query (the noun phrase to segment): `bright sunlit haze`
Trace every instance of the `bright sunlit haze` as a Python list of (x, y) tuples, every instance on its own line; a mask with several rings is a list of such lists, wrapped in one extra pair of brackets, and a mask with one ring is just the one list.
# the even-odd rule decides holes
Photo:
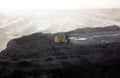
[(73, 9), (78, 8), (78, 9), (93, 8), (120, 8), (120, 4), (119, 6), (120, 0), (0, 0), (0, 8), (3, 9)]
[[(39, 32), (50, 33), (65, 32), (73, 30), (78, 28), (91, 27), (102, 27), (107, 26), (116, 25), (120, 26), (120, 9), (119, 11), (120, 5), (120, 0), (0, 0), (0, 34), (1, 32), (0, 39), (0, 50), (5, 48), (8, 41), (11, 39), (25, 35), (28, 35), (32, 33)], [(90, 9), (94, 9), (95, 10), (90, 10)]]

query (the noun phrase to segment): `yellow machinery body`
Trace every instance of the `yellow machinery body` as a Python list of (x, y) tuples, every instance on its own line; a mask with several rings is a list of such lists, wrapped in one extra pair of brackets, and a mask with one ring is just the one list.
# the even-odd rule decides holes
[(58, 36), (54, 38), (54, 41), (57, 43), (68, 43), (68, 39), (63, 36), (64, 37), (60, 36)]

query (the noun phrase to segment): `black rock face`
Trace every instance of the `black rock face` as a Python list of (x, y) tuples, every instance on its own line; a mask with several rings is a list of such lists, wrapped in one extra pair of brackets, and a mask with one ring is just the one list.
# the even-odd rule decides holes
[[(0, 53), (0, 78), (120, 78), (120, 43), (118, 39), (120, 38), (120, 36), (115, 37), (117, 38), (117, 39), (111, 42), (107, 43), (96, 44), (92, 45), (93, 44), (81, 45), (69, 43), (67, 44), (62, 43), (60, 44), (54, 42), (54, 36), (61, 34), (62, 33), (52, 34), (46, 34), (40, 33), (36, 33), (31, 35), (22, 37), (20, 38), (14, 39), (8, 42), (7, 48)], [(99, 29), (99, 34), (104, 31), (108, 32), (119, 32), (119, 27), (117, 28), (113, 26), (112, 27), (102, 28), (100, 30), (100, 28), (90, 29), (84, 33), (81, 32), (81, 30), (84, 30), (85, 32), (85, 29), (81, 29), (69, 32), (63, 33), (71, 36), (72, 34), (76, 34), (89, 36), (90, 32), (91, 32), (92, 35), (97, 33), (98, 35), (98, 31), (97, 30)], [(99, 40), (102, 39), (101, 37)]]

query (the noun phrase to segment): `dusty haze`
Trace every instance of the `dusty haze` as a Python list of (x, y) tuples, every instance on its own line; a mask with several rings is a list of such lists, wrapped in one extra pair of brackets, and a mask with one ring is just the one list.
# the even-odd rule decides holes
[(60, 9), (62, 10), (15, 10), (11, 11), (5, 10), (1, 10), (0, 17), (0, 34), (1, 32), (0, 39), (0, 50), (4, 49), (8, 41), (13, 38), (19, 37), (25, 35), (26, 35), (37, 32), (52, 33), (63, 32), (70, 31), (78, 28), (91, 27), (102, 27), (107, 26), (116, 25), (120, 26), (120, 9), (105, 9), (83, 10), (74, 9), (64, 10)]

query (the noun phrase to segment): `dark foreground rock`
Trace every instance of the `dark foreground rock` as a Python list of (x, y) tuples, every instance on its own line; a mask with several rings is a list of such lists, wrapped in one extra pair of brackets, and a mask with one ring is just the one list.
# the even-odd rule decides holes
[[(118, 41), (119, 36), (117, 37), (116, 42), (113, 42), (105, 43), (90, 45), (92, 44), (84, 45), (80, 45), (68, 43), (69, 44), (58, 44), (53, 41), (55, 35), (61, 34), (60, 33), (52, 35), (53, 34), (47, 34), (37, 33), (29, 36), (25, 36), (17, 39), (14, 39), (8, 42), (7, 48), (0, 53), (0, 78), (120, 78), (120, 41)], [(120, 31), (118, 30), (120, 29), (112, 27), (112, 29), (110, 28), (106, 28), (110, 31), (114, 28), (114, 31)], [(69, 33), (69, 35), (75, 33), (79, 33), (78, 29), (77, 31), (68, 32), (67, 34)], [(107, 31), (103, 28), (98, 32), (102, 31), (103, 32), (104, 30)], [(93, 33), (93, 28), (91, 32), (89, 28), (89, 32)], [(95, 34), (98, 31), (94, 31)], [(83, 32), (87, 34), (89, 33), (85, 32)]]

